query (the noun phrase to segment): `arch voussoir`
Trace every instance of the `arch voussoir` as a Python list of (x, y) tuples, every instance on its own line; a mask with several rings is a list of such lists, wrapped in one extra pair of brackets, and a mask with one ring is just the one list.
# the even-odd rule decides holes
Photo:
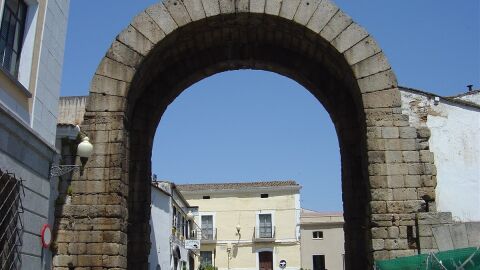
[(235, 12), (235, 0), (219, 0), (220, 12), (222, 14), (236, 13)]
[(335, 14), (320, 32), (320, 36), (324, 38), (326, 40), (330, 42), (346, 29), (349, 25), (353, 23), (353, 22), (350, 16), (340, 10), (338, 10)]
[(250, 1), (250, 6), (249, 8), (250, 12), (255, 13), (265, 13), (265, 10), (266, 0), (252, 0), (254, 1)]
[(321, 1), (322, 0), (302, 0), (298, 7), (293, 19), (294, 21), (303, 25), (307, 24), (317, 8)]
[(90, 88), (90, 92), (94, 93), (111, 95), (120, 96), (127, 96), (127, 92), (130, 86), (130, 84), (126, 82), (114, 79), (97, 74), (95, 74), (92, 81)]
[(153, 19), (166, 35), (172, 32), (179, 27), (177, 24), (170, 14), (166, 7), (164, 6), (162, 2), (160, 2), (149, 7), (145, 12)]
[(381, 90), (396, 88), (398, 84), (396, 77), (392, 69), (387, 70), (383, 71), (358, 80), (358, 83), (361, 93), (373, 92)]
[(277, 16), (279, 15), (282, 4), (282, 0), (266, 0), (265, 9), (265, 13), (271, 15)]
[(135, 69), (120, 62), (114, 60), (107, 57), (104, 57), (100, 63), (95, 74), (126, 82), (131, 82), (135, 73)]
[(383, 53), (384, 52), (380, 52), (368, 58), (353, 65), (352, 69), (356, 78), (359, 79), (390, 69), (392, 69), (386, 57)]
[(161, 39), (165, 37), (165, 33), (163, 31), (153, 19), (144, 11), (135, 17), (131, 23), (131, 26), (137, 30), (144, 36), (153, 44), (157, 44)]
[(184, 0), (183, 3), (193, 22), (194, 21), (200, 20), (206, 17), (206, 14), (201, 0)]
[(347, 62), (351, 65), (356, 64), (382, 51), (372, 36), (368, 36), (344, 52), (343, 54)]
[(352, 23), (345, 29), (332, 41), (332, 45), (339, 51), (337, 52), (343, 53), (365, 38), (369, 35), (366, 30), (361, 27), (357, 24), (356, 23)]
[(294, 17), (300, 4), (300, 0), (290, 0), (288, 1), (282, 1), (281, 7), (280, 9), (279, 16), (285, 18), (289, 20), (293, 20)]
[(175, 0), (165, 0), (163, 3), (172, 17), (176, 24), (180, 27), (187, 24), (192, 21), (192, 20), (186, 8), (183, 3), (183, 1)]
[[(249, 12), (250, 8), (250, 0), (236, 0), (235, 3), (235, 9), (237, 13), (248, 12)], [(254, 1), (256, 0), (252, 0)]]
[(144, 56), (148, 54), (152, 48), (154, 44), (141, 33), (131, 25), (129, 25), (117, 38), (119, 41), (131, 48), (138, 53)]
[(333, 3), (329, 0), (323, 0), (319, 5), (315, 11), (311, 18), (307, 24), (307, 28), (311, 30), (316, 33), (320, 33), (324, 28), (327, 24), (339, 10), (339, 8)]
[(143, 60), (143, 56), (139, 53), (128, 46), (122, 42), (118, 40), (115, 40), (107, 52), (106, 57), (126, 65), (132, 68), (136, 68), (142, 61)]
[(218, 0), (200, 0), (202, 1), (203, 9), (204, 7), (206, 17), (210, 17), (215, 16), (220, 14), (220, 5)]

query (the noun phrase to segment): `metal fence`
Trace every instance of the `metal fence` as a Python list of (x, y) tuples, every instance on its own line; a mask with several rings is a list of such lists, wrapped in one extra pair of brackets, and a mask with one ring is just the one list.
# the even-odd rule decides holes
[(17, 179), (15, 175), (0, 169), (0, 269), (3, 270), (21, 269), (21, 262), (20, 251), (22, 244), (22, 238), (23, 226), (21, 218), (21, 213), (23, 213), (23, 208), (21, 200), (21, 193), (24, 195), (22, 180)]

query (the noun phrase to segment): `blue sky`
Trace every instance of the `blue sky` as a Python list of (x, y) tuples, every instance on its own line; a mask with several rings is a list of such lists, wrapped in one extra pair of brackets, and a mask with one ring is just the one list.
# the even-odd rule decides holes
[[(326, 112), (307, 90), (291, 80), (273, 73), (261, 71), (237, 71), (217, 74), (199, 82), (185, 91), (171, 104), (161, 120), (157, 133), (152, 160), (154, 172), (162, 179), (167, 179), (178, 183), (293, 179), (303, 185), (302, 196), (302, 205), (307, 208), (328, 211), (341, 211), (340, 170), (338, 144), (333, 126)], [(413, 0), (405, 1), (363, 0), (358, 1), (338, 0), (337, 4), (358, 23), (374, 36), (389, 59), (401, 85), (425, 90), (447, 96), (465, 92), (467, 84), (474, 84), (474, 88), (480, 88), (480, 2), (476, 0), (455, 1)], [(125, 27), (136, 14), (157, 1), (151, 0), (108, 0), (71, 1), (62, 86), (62, 95), (87, 95), (89, 83), (98, 64), (117, 34)]]

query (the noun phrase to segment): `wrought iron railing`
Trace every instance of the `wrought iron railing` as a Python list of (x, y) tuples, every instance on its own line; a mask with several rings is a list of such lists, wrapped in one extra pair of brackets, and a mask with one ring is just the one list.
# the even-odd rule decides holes
[(21, 269), (21, 262), (20, 249), (22, 245), (22, 238), (23, 226), (21, 218), (21, 213), (23, 213), (23, 208), (21, 200), (21, 193), (24, 195), (22, 180), (17, 180), (14, 174), (0, 170), (0, 269), (2, 270)]
[(270, 226), (256, 226), (254, 229), (254, 239), (261, 240), (265, 240), (274, 239), (275, 237), (275, 226)]

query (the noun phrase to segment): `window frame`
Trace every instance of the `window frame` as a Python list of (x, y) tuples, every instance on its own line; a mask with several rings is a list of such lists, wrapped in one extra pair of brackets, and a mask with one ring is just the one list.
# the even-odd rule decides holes
[[(317, 240), (323, 240), (324, 238), (324, 232), (322, 231), (312, 231), (312, 239)], [(318, 234), (319, 232), (319, 237), (315, 237), (315, 233), (317, 233)]]
[[(26, 31), (26, 27), (28, 23), (29, 16), (29, 4), (25, 0), (9, 0), (19, 2), (14, 12), (7, 2), (8, 0), (4, 0), (1, 13), (0, 32), (0, 45), (3, 40), (4, 29), (3, 26), (6, 20), (6, 16), (8, 15), (8, 25), (5, 30), (6, 31), (5, 38), (5, 46), (3, 50), (0, 50), (1, 55), (0, 60), (0, 66), (2, 70), (17, 80), (19, 79), (20, 68), (25, 41)], [(9, 65), (5, 65), (5, 56), (10, 48), (10, 58)], [(15, 66), (12, 72), (11, 68), (13, 60), (15, 60)], [(11, 24), (13, 18), (15, 25), (13, 30)], [(10, 39), (12, 39), (12, 44), (8, 45)], [(12, 30), (14, 32), (13, 37), (10, 35)], [(21, 9), (23, 9), (23, 14), (20, 14)], [(16, 53), (16, 57), (12, 56)]]
[(256, 235), (254, 236), (257, 238), (261, 238), (260, 235), (260, 215), (269, 214), (270, 214), (271, 218), (271, 227), (272, 233), (271, 238), (274, 238), (275, 232), (275, 211), (271, 210), (262, 210), (256, 212), (256, 227), (258, 231), (259, 232), (255, 232)]
[(202, 253), (210, 253), (210, 259), (211, 263), (210, 265), (214, 266), (214, 260), (213, 255), (214, 257), (214, 252), (211, 250), (204, 250), (202, 251), (201, 249), (199, 259), (199, 264), (202, 265), (203, 263), (203, 258)]
[(198, 222), (200, 229), (201, 232), (204, 228), (203, 229), (202, 218), (204, 216), (211, 216), (212, 218), (212, 235), (213, 239), (203, 239), (203, 233), (202, 231), (201, 238), (203, 240), (212, 240), (216, 239), (216, 234), (215, 230), (216, 226), (216, 217), (215, 212), (200, 212), (199, 215), (199, 224)]

